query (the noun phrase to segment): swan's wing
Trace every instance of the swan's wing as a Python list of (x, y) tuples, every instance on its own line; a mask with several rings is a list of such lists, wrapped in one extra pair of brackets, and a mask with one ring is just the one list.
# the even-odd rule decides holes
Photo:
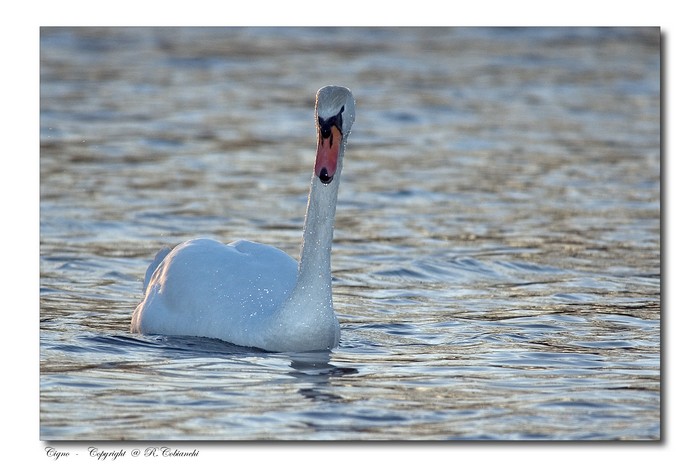
[(276, 310), (286, 298), (296, 282), (298, 263), (287, 254), (274, 247), (244, 240), (227, 245), (211, 239), (201, 238), (184, 242), (165, 255), (160, 264), (155, 267), (144, 299), (159, 302), (171, 313), (184, 315), (203, 310), (210, 315), (219, 314), (223, 316), (265, 314)]
[(147, 269), (144, 277), (143, 288), (143, 293), (145, 293), (147, 289), (150, 282), (152, 276), (154, 272), (157, 268), (162, 262), (165, 257), (173, 250), (169, 247), (164, 247), (156, 254), (154, 259)]
[(179, 245), (169, 252), (165, 250), (159, 252), (147, 276), (148, 284), (143, 301), (138, 305), (132, 318), (132, 332), (213, 337), (245, 346), (259, 347), (260, 328), (264, 328), (273, 314), (289, 295), (296, 282), (297, 262), (287, 254), (276, 248), (242, 240), (229, 245), (207, 239), (194, 239)]

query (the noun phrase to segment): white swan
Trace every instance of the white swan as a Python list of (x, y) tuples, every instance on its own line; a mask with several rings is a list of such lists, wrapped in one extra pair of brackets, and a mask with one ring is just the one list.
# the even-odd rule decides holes
[(266, 350), (295, 352), (330, 349), (338, 345), (340, 333), (339, 324), (333, 308), (331, 281), (331, 249), (337, 197), (344, 152), (355, 114), (355, 103), (351, 92), (344, 87), (326, 86), (317, 91), (316, 99), (317, 154), (308, 201), (299, 265), (292, 257), (274, 247), (240, 239), (227, 245), (208, 239), (194, 239), (181, 244), (171, 250), (165, 248), (158, 253), (146, 273), (144, 280), (145, 299), (135, 308), (130, 328), (133, 333), (196, 336), (221, 339), (241, 346), (254, 347)]

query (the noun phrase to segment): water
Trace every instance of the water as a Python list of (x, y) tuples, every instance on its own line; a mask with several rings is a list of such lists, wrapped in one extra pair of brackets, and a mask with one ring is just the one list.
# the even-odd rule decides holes
[[(226, 439), (353, 440), (651, 440), (660, 438), (660, 132), (659, 33), (652, 29), (44, 29), (41, 34), (40, 436), (46, 440)], [(317, 88), (331, 83), (349, 86), (357, 98), (357, 117), (349, 144), (340, 192), (333, 254), (334, 298), (342, 329), (340, 346), (332, 352), (296, 355), (259, 352), (212, 340), (129, 334), (130, 315), (141, 296), (143, 274), (157, 250), (197, 236), (264, 241), (297, 255), (314, 150), (313, 97)]]

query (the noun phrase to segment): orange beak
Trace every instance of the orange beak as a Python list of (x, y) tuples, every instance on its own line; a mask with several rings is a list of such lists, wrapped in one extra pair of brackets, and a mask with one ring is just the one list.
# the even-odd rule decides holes
[(319, 128), (319, 133), (317, 151), (315, 166), (315, 173), (324, 184), (328, 184), (332, 181), (337, 169), (338, 160), (340, 147), (342, 142), (342, 132), (333, 124), (329, 136), (324, 139)]

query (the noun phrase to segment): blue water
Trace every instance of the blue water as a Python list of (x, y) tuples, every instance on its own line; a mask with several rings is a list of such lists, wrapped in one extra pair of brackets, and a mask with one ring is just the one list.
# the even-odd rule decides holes
[[(41, 29), (41, 343), (41, 439), (296, 440), (652, 440), (660, 438), (660, 135), (659, 31), (655, 29), (276, 29), (63, 29)], [(340, 347), (330, 352), (298, 355), (267, 353), (206, 339), (130, 335), (130, 315), (141, 296), (143, 273), (160, 247), (203, 235), (227, 241), (242, 237), (273, 244), (297, 256), (314, 150), (313, 94), (320, 86), (331, 83), (349, 86), (357, 98), (357, 118), (349, 143), (340, 191), (333, 256), (334, 300), (342, 328)]]

